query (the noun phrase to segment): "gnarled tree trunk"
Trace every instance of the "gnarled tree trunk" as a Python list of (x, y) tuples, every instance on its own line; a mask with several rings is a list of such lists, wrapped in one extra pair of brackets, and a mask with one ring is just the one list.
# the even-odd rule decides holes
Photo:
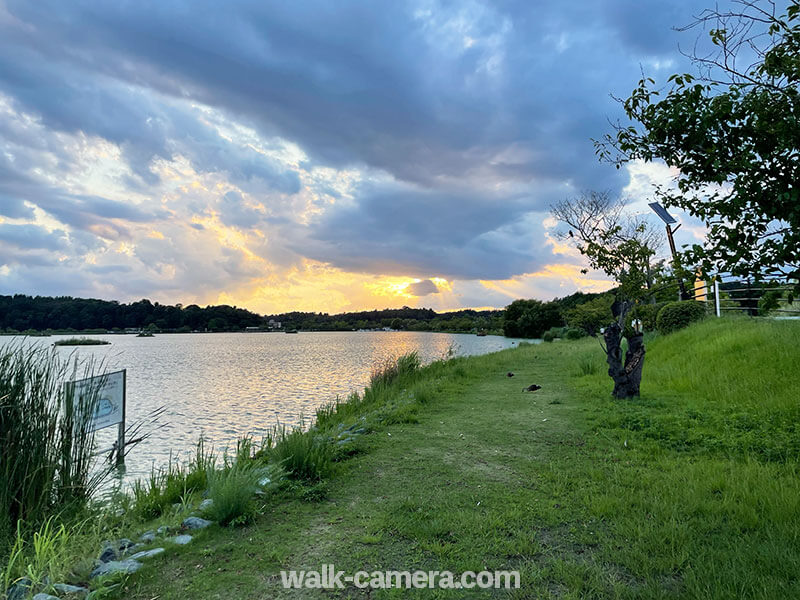
[(621, 343), (623, 335), (621, 326), (616, 322), (606, 328), (603, 335), (606, 343), (607, 362), (609, 366), (608, 373), (614, 382), (613, 396), (617, 398), (629, 398), (640, 395), (640, 387), (645, 351), (642, 333), (635, 333), (628, 337), (628, 349), (623, 360)]

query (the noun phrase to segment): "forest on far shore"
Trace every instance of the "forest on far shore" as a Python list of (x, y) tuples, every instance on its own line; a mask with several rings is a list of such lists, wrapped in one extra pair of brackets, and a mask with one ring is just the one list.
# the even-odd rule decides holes
[[(437, 312), (428, 308), (400, 308), (332, 314), (317, 312), (292, 312), (270, 315), (262, 315), (234, 306), (165, 305), (145, 299), (130, 303), (84, 298), (17, 295), (0, 295), (0, 332), (11, 334), (56, 331), (69, 331), (122, 332), (133, 329), (176, 333), (198, 331), (209, 332), (239, 331), (255, 327), (267, 330), (280, 324), (280, 330), (294, 329), (309, 331), (341, 331), (385, 328), (414, 331), (438, 331), (503, 333), (505, 310), (464, 310)], [(578, 293), (543, 304), (551, 308), (549, 319), (566, 309), (593, 299), (599, 295)], [(514, 334), (524, 337), (526, 332), (515, 329)]]

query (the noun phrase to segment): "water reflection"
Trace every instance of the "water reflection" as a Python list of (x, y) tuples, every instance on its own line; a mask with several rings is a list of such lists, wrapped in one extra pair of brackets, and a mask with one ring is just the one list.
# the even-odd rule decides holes
[[(91, 336), (112, 341), (108, 346), (63, 347), (58, 351), (67, 356), (71, 352), (103, 359), (110, 370), (127, 368), (128, 423), (145, 417), (157, 407), (166, 406), (161, 422), (165, 424), (146, 443), (136, 447), (126, 459), (128, 478), (145, 476), (153, 465), (164, 465), (170, 456), (187, 457), (201, 433), (217, 448), (232, 444), (240, 435), (251, 434), (258, 439), (276, 423), (296, 424), (311, 417), (316, 407), (366, 386), (373, 365), (415, 350), (425, 363), (444, 357), (452, 347), (457, 355), (481, 354), (509, 347), (516, 341), (501, 337), (419, 332), (315, 332), (290, 335), (280, 333), (228, 334), (175, 334), (144, 338), (132, 336)], [(101, 432), (101, 444), (110, 445), (115, 428)], [(31, 338), (27, 342), (49, 344), (65, 335), (46, 338)], [(0, 338), (1, 345), (12, 338)]]

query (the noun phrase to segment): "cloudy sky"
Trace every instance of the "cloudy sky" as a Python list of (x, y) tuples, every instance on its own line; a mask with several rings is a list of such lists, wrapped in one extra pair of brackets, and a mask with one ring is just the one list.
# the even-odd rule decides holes
[[(602, 137), (622, 112), (610, 95), (627, 96), (643, 72), (659, 80), (688, 68), (677, 47), (690, 47), (699, 32), (677, 33), (671, 27), (688, 23), (704, 6), (687, 0), (471, 1), (205, 1), (0, 0), (0, 293), (83, 296), (128, 301), (145, 297), (165, 303), (230, 303), (268, 314), (292, 310), (340, 311), (408, 305), (445, 309), (504, 306), (518, 297), (549, 298), (608, 286), (597, 273), (581, 274), (581, 257), (554, 240), (548, 206), (588, 188), (628, 196), (641, 211), (652, 181), (668, 181), (671, 175), (664, 166), (635, 164), (619, 171), (597, 161), (590, 138)], [(701, 229), (686, 221), (679, 242), (702, 236)]]

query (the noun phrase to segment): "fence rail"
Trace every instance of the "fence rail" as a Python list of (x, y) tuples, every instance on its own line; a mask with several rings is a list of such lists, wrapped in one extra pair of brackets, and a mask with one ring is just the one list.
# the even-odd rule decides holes
[(710, 280), (697, 279), (693, 282), (684, 282), (683, 291), (680, 290), (680, 281), (674, 280), (649, 291), (653, 293), (669, 293), (673, 291), (679, 301), (692, 300), (706, 302), (711, 310), (719, 317), (725, 312), (743, 312), (752, 316), (778, 315), (782, 318), (789, 316), (800, 316), (800, 289), (796, 280), (770, 277), (757, 280), (717, 275)]

